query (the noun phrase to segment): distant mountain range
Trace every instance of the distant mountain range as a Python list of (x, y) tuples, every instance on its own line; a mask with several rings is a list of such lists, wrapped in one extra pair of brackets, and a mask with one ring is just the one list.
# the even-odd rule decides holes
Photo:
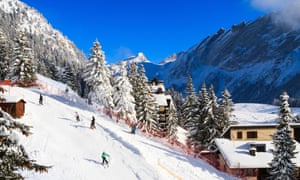
[(147, 62), (143, 63), (145, 67), (148, 78), (157, 78), (163, 80), (167, 88), (172, 86), (178, 91), (184, 93), (186, 86), (188, 76), (192, 75), (194, 86), (198, 92), (202, 83), (205, 82), (207, 86), (213, 85), (218, 95), (226, 88), (228, 88), (235, 102), (247, 102), (272, 103), (274, 98), (278, 98), (282, 91), (287, 91), (290, 96), (296, 98), (300, 97), (300, 31), (295, 29), (289, 29), (280, 27), (272, 18), (277, 14), (269, 14), (249, 23), (243, 22), (233, 26), (228, 30), (220, 29), (213, 36), (208, 36), (199, 43), (195, 45), (186, 51), (172, 56), (158, 65)]
[[(143, 53), (123, 60), (129, 62), (136, 61), (144, 64), (146, 70), (146, 74), (149, 79), (156, 78), (164, 81), (167, 88), (172, 87), (176, 90), (184, 93), (187, 81), (187, 76), (192, 75), (194, 86), (198, 91), (204, 81), (207, 86), (213, 85), (218, 96), (224, 88), (228, 88), (233, 98), (234, 102), (248, 102), (271, 103), (274, 98), (278, 98), (282, 91), (287, 91), (290, 96), (296, 98), (300, 96), (300, 30), (296, 28), (291, 29), (286, 26), (282, 26), (278, 25), (278, 21), (274, 20), (280, 12), (263, 16), (251, 22), (242, 22), (233, 26), (227, 30), (221, 28), (214, 34), (206, 37), (200, 42), (189, 49), (170, 56), (158, 64), (151, 63)], [(33, 48), (35, 59), (38, 63), (42, 63), (47, 69), (52, 62), (59, 67), (63, 67), (65, 63), (70, 64), (75, 72), (78, 72), (86, 59), (85, 55), (69, 40), (58, 31), (52, 28), (44, 17), (34, 9), (17, 0), (4, 1), (0, 1), (0, 28), (8, 37), (12, 43), (18, 29), (25, 29), (30, 40)], [(111, 69), (118, 72), (118, 63), (110, 65)]]

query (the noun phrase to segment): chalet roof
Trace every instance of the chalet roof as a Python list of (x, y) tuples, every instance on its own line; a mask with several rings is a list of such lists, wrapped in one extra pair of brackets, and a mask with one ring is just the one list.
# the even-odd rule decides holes
[(165, 88), (163, 84), (159, 84), (161, 85), (152, 85), (151, 88), (152, 92), (154, 92), (154, 93), (158, 91), (159, 89), (163, 92), (165, 92)]
[(155, 98), (155, 102), (160, 106), (167, 106), (168, 104), (167, 103), (167, 99), (171, 99), (173, 98), (169, 95), (161, 94), (153, 94), (153, 95)]
[[(231, 120), (234, 124), (230, 125), (224, 132), (223, 134), (226, 134), (230, 129), (235, 128), (258, 127), (256, 128), (263, 127), (274, 127), (278, 125), (277, 121), (278, 119), (279, 108), (278, 106), (262, 104), (240, 103), (239, 104), (235, 104), (235, 109), (233, 112), (233, 116), (235, 117), (231, 118)], [(292, 113), (296, 113), (299, 114), (300, 110), (300, 108), (291, 108), (292, 112)], [(291, 127), (293, 127), (300, 126), (300, 123), (290, 123)]]
[[(271, 141), (232, 141), (228, 139), (215, 139), (216, 144), (220, 152), (224, 158), (229, 168), (268, 168), (270, 167), (268, 163), (270, 163), (273, 158), (273, 153), (272, 155), (271, 149), (275, 149)], [(251, 142), (252, 143), (265, 144), (266, 146), (266, 152), (256, 152), (255, 156), (250, 155), (249, 150)], [(299, 143), (295, 141), (296, 143), (296, 150), (298, 153), (294, 156), (297, 157), (291, 160), (297, 165), (295, 166), (300, 167), (300, 145)]]
[(1, 95), (1, 97), (0, 95), (1, 99), (5, 99), (6, 100), (1, 103), (16, 103), (20, 101), (24, 101), (25, 103), (25, 100), (20, 97), (11, 96)]

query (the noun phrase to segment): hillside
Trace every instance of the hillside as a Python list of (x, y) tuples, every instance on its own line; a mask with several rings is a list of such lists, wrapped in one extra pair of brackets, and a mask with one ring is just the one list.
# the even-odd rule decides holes
[[(54, 29), (43, 16), (43, 15), (33, 8), (30, 7), (26, 4), (18, 0), (2, 0), (0, 3), (0, 13), (1, 17), (0, 22), (0, 30), (4, 33), (7, 40), (7, 45), (10, 49), (10, 51), (14, 48), (15, 44), (15, 39), (20, 31), (24, 31), (28, 39), (34, 55), (34, 62), (37, 67), (37, 71), (45, 75), (48, 75), (50, 67), (50, 65), (55, 65), (59, 69), (67, 63), (71, 66), (72, 70), (77, 70), (81, 68), (83, 63), (86, 59), (86, 58), (82, 51), (78, 49), (74, 43), (66, 37), (58, 30)], [(12, 55), (12, 52), (9, 54)]]
[(172, 61), (168, 61), (159, 65), (145, 65), (147, 75), (149, 79), (155, 77), (164, 81), (167, 88), (172, 86), (176, 90), (184, 93), (188, 76), (192, 75), (194, 86), (198, 92), (202, 83), (204, 82), (208, 85), (213, 84), (218, 96), (226, 87), (231, 92), (234, 102), (248, 102), (271, 103), (274, 98), (278, 98), (282, 91), (287, 91), (290, 96), (296, 98), (300, 96), (299, 70), (300, 64), (300, 43), (299, 28), (292, 29), (278, 23), (275, 19), (281, 12), (277, 13), (269, 14), (250, 22), (244, 22), (234, 25), (228, 30), (221, 28), (215, 34), (207, 36), (200, 42), (184, 52), (178, 53)]
[[(146, 137), (138, 131), (136, 135), (129, 134), (129, 127), (121, 122), (117, 123), (113, 120), (95, 110), (96, 107), (87, 106), (85, 101), (72, 92), (68, 94), (64, 94), (65, 85), (39, 76), (39, 81), (44, 85), (39, 88), (26, 89), (15, 87), (6, 87), (10, 96), (21, 96), (26, 102), (25, 116), (19, 120), (28, 125), (32, 126), (32, 135), (20, 138), (30, 156), (41, 164), (53, 166), (47, 174), (38, 174), (26, 171), (21, 173), (28, 179), (44, 180), (47, 179), (87, 179), (91, 180), (106, 179), (141, 179), (145, 180), (159, 179), (163, 180), (176, 179), (198, 180), (203, 178), (208, 179), (235, 179), (225, 174), (218, 171), (201, 160), (189, 156), (155, 139)], [(101, 160), (100, 156), (103, 151), (109, 152), (110, 156), (110, 168), (104, 168), (101, 164)], [(92, 115), (96, 116), (96, 129), (92, 131), (89, 127)], [(44, 94), (44, 105), (38, 105), (39, 93)], [(75, 119), (75, 112), (79, 113), (81, 121), (77, 122)]]

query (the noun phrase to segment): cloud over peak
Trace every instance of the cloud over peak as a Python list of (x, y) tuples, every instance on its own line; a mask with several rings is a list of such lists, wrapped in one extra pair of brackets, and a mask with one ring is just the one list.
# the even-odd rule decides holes
[(281, 27), (284, 28), (295, 30), (296, 29), (300, 29), (300, 0), (251, 0), (251, 5), (255, 8), (263, 11), (270, 12), (275, 12), (272, 16), (274, 22)]

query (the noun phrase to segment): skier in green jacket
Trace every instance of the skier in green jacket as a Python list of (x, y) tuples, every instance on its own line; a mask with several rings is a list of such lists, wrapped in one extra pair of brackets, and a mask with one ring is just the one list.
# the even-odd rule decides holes
[(102, 165), (107, 165), (108, 167), (108, 161), (109, 155), (105, 152), (103, 152), (101, 156), (102, 158)]

